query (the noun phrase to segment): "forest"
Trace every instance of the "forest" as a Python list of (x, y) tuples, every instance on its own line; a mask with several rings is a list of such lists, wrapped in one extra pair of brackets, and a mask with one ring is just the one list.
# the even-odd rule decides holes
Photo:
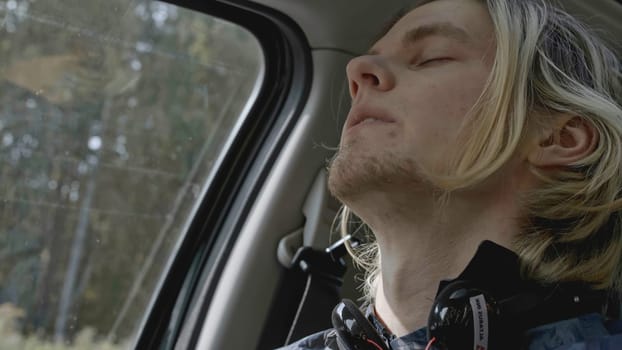
[(261, 49), (253, 36), (239, 26), (199, 13), (161, 2), (141, 0), (0, 0), (0, 349), (114, 349), (127, 347), (135, 335), (169, 260), (206, 186), (213, 165), (226, 146), (261, 76), (263, 60)]

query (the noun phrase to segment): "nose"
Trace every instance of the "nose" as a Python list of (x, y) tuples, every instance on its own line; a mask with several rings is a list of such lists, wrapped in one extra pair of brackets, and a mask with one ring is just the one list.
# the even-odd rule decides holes
[(383, 58), (377, 55), (367, 55), (357, 57), (351, 60), (346, 67), (346, 71), (349, 81), (349, 87), (351, 98), (355, 99), (361, 88), (376, 89), (374, 90), (385, 91), (392, 89), (395, 84), (395, 76), (389, 68)]

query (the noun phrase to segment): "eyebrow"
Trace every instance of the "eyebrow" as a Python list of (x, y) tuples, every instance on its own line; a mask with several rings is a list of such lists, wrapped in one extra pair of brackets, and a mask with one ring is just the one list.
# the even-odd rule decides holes
[[(434, 36), (439, 36), (451, 39), (460, 43), (466, 44), (471, 42), (471, 38), (465, 30), (454, 25), (448, 22), (441, 22), (418, 26), (409, 30), (402, 36), (402, 45), (406, 47), (411, 46), (420, 41), (426, 38)], [(373, 54), (378, 53), (373, 49), (368, 52), (368, 54)]]
[(456, 26), (448, 22), (441, 22), (432, 24), (419, 26), (408, 31), (403, 35), (402, 42), (405, 47), (431, 36), (441, 36), (463, 43), (468, 43), (470, 40), (468, 33), (463, 29)]

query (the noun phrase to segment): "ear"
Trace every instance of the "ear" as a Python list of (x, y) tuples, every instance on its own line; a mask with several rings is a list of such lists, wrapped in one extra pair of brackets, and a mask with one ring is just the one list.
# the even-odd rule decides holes
[(598, 143), (598, 133), (592, 124), (581, 117), (573, 116), (560, 116), (554, 120), (551, 126), (537, 136), (527, 156), (528, 161), (536, 167), (555, 167), (571, 165), (589, 156), (595, 149)]

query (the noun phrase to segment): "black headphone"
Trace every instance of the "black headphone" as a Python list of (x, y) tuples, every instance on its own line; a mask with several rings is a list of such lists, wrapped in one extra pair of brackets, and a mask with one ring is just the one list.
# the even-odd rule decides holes
[[(606, 301), (606, 293), (601, 291), (593, 291), (583, 285), (568, 283), (545, 287), (531, 287), (509, 297), (498, 298), (470, 281), (458, 280), (447, 284), (439, 291), (429, 315), (427, 331), (430, 342), (426, 349), (443, 350), (489, 350), (518, 348), (522, 345), (520, 335), (526, 330), (535, 326), (569, 318), (592, 312), (602, 312)], [(337, 334), (338, 344), (342, 350), (389, 350), (382, 336), (352, 301), (345, 299), (333, 309), (332, 322)]]

